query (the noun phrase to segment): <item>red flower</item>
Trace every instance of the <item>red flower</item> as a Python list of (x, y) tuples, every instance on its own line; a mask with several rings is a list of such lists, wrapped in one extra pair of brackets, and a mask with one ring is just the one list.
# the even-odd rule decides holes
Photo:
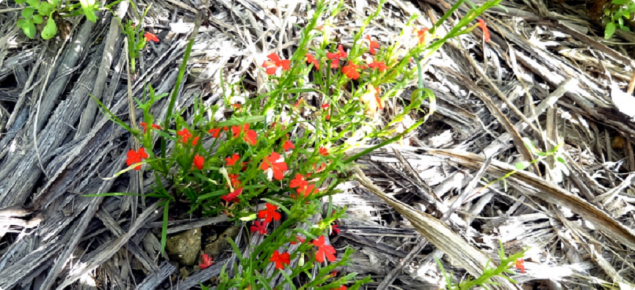
[(151, 41), (157, 43), (161, 42), (160, 41), (158, 37), (154, 34), (150, 32), (145, 32), (144, 35), (143, 35), (146, 41)]
[(203, 270), (214, 264), (213, 260), (212, 262), (212, 257), (205, 253), (202, 256), (202, 260), (198, 267), (202, 270)]
[(264, 219), (267, 223), (271, 222), (272, 220), (279, 221), (281, 218), (281, 214), (276, 211), (279, 208), (275, 205), (273, 205), (269, 203), (266, 203), (266, 209), (258, 212), (258, 218)]
[(258, 232), (262, 235), (265, 235), (267, 232), (267, 222), (263, 221), (262, 223), (259, 221), (255, 221), (253, 225), (250, 228), (251, 233)]
[(314, 58), (314, 56), (308, 53), (306, 54), (305, 55), (307, 64), (308, 63), (313, 64), (315, 68), (319, 70), (319, 65), (318, 61)]
[(295, 104), (293, 105), (295, 108), (299, 108), (300, 106), (303, 102), (303, 98), (301, 98), (303, 97), (299, 98)]
[(416, 30), (418, 29), (413, 30), (417, 33), (417, 36), (419, 40), (419, 44), (422, 44), (426, 42), (426, 34), (427, 34), (429, 30), (428, 28), (424, 28), (421, 30)]
[(326, 165), (327, 164), (323, 163), (318, 167), (316, 169), (316, 164), (313, 165), (313, 169), (314, 169), (316, 173), (323, 171), (326, 167)]
[[(130, 166), (134, 164), (142, 162), (142, 159), (146, 159), (149, 157), (144, 148), (142, 147), (137, 151), (133, 150), (135, 149), (130, 149), (127, 154), (128, 159), (127, 157), (126, 163), (129, 167)], [(134, 168), (135, 170), (139, 170), (141, 167), (141, 165), (139, 165)]]
[(277, 180), (282, 180), (284, 176), (284, 172), (288, 170), (287, 164), (283, 161), (277, 161), (280, 159), (280, 155), (275, 152), (272, 152), (269, 156), (265, 158), (261, 165), (261, 170), (265, 171), (271, 168), (273, 172), (273, 177)]
[(242, 127), (238, 125), (239, 126), (233, 126), (232, 125), (231, 130), (233, 134), (234, 139), (235, 138), (239, 137), (240, 133), (244, 130), (245, 131), (249, 130), (249, 124), (244, 124)]
[(192, 142), (192, 145), (195, 146), (197, 145), (199, 138), (197, 135), (196, 138), (195, 136)]
[(329, 289), (332, 290), (347, 290), (347, 287), (343, 285), (339, 286), (341, 287)]
[(515, 266), (516, 268), (521, 270), (521, 273), (525, 274), (524, 259), (518, 259), (516, 262)]
[(243, 188), (241, 187), (242, 188), (237, 188), (233, 191), (228, 194), (221, 197), (221, 199), (225, 200), (227, 202), (239, 202), (238, 198), (237, 198), (241, 193)]
[(486, 24), (483, 19), (477, 19), (478, 23), (479, 21), (478, 26), (483, 30), (483, 34), (486, 42), (490, 41), (490, 33)]
[(324, 257), (326, 257), (328, 261), (333, 262), (336, 260), (336, 256), (334, 255), (336, 252), (335, 248), (331, 245), (329, 245), (325, 244), (325, 237), (321, 236), (317, 239), (312, 241), (312, 244), (319, 248), (316, 254), (316, 260), (321, 263), (324, 262)]
[(324, 148), (325, 147), (320, 147), (319, 150), (319, 154), (325, 156), (329, 156), (328, 149)]
[(186, 144), (188, 143), (188, 139), (192, 137), (192, 135), (188, 129), (186, 128), (181, 129), (183, 130), (177, 131), (177, 136), (181, 137), (182, 138), (181, 142)]
[(266, 74), (271, 75), (275, 74), (278, 68), (282, 66), (282, 69), (286, 71), (290, 69), (289, 64), (290, 66), (290, 60), (280, 60), (279, 56), (274, 53), (272, 53), (268, 55), (268, 57), (271, 61), (265, 61), (262, 66), (262, 67), (266, 69)]
[(239, 155), (235, 153), (230, 159), (229, 157), (225, 159), (227, 163), (228, 166), (234, 166), (236, 162), (240, 159), (240, 157)]
[(332, 232), (337, 233), (335, 234), (340, 234), (340, 230), (338, 225), (336, 224), (332, 225), (331, 228)]
[(293, 143), (291, 141), (287, 140), (283, 145), (283, 146), (284, 151), (289, 151), (290, 149), (294, 149), (295, 147)]
[(325, 104), (322, 104), (322, 109), (324, 109), (325, 110), (329, 108), (331, 106), (327, 103), (323, 103)]
[(239, 175), (237, 174), (228, 174), (231, 183), (233, 187), (238, 187), (242, 184), (241, 183), (238, 179)]
[(330, 117), (330, 113), (328, 116), (327, 114), (325, 118), (327, 122), (328, 120), (329, 122), (331, 115)]
[(304, 187), (309, 184), (308, 183), (301, 174), (299, 174), (299, 173), (295, 175), (294, 180), (293, 178), (290, 182), (290, 188), (300, 188)]
[(320, 191), (314, 187), (316, 186), (311, 184), (303, 187), (301, 187), (296, 190), (298, 194), (298, 195), (292, 195), (292, 198), (297, 199), (299, 195), (300, 194), (302, 194), (304, 198), (307, 198), (309, 195), (316, 194)]
[(256, 145), (257, 143), (257, 133), (253, 130), (248, 130), (245, 135), (244, 140), (247, 143), (252, 146)]
[(357, 71), (358, 66), (351, 62), (350, 61), (347, 65), (342, 68), (342, 72), (350, 79), (356, 80), (358, 79), (360, 75)]
[(282, 254), (280, 254), (278, 250), (275, 250), (271, 258), (270, 257), (270, 262), (275, 262), (276, 266), (274, 267), (279, 270), (283, 270), (284, 268), (284, 264), (290, 265), (290, 257), (289, 253), (286, 252)]
[(214, 138), (217, 138), (219, 136), (220, 132), (221, 129), (219, 128), (213, 128), (208, 131), (208, 133), (212, 134), (213, 139)]
[(152, 124), (151, 127), (155, 129), (161, 130), (161, 127), (160, 126), (156, 124)]
[(369, 42), (369, 50), (372, 55), (374, 55), (376, 54), (376, 50), (380, 48), (380, 44), (378, 42), (374, 41), (372, 41), (370, 36), (368, 35), (367, 34), (366, 38)]
[(388, 67), (386, 66), (384, 62), (378, 62), (373, 59), (373, 62), (368, 65), (370, 69), (378, 69), (382, 72), (387, 70)]
[(296, 236), (295, 239), (290, 242), (293, 245), (295, 245), (299, 243), (303, 243), (305, 240), (305, 239), (299, 236)]
[(249, 130), (249, 124), (244, 124), (241, 129), (241, 126), (232, 126), (232, 131), (234, 138), (236, 138), (240, 136), (241, 130), (246, 133), (245, 134), (244, 139), (248, 144), (254, 146), (257, 142), (257, 133), (253, 130)]
[(201, 155), (196, 154), (193, 161), (194, 166), (195, 166), (200, 170), (202, 170), (204, 162), (204, 157), (200, 156)]
[(241, 103), (236, 103), (231, 105), (236, 109), (240, 109), (241, 105)]
[(338, 45), (338, 52), (332, 53), (327, 53), (327, 58), (331, 60), (332, 60), (331, 68), (338, 68), (339, 66), (339, 60), (347, 57), (347, 55), (342, 46), (343, 45)]
[(367, 86), (368, 91), (360, 96), (360, 101), (365, 104), (366, 108), (366, 114), (371, 115), (375, 115), (378, 110), (382, 110), (384, 106), (383, 101), (380, 97), (381, 89), (380, 87), (375, 88), (370, 82)]
[(143, 131), (145, 134), (147, 130), (147, 124), (144, 122), (142, 122), (138, 124), (142, 127), (143, 127), (144, 130)]

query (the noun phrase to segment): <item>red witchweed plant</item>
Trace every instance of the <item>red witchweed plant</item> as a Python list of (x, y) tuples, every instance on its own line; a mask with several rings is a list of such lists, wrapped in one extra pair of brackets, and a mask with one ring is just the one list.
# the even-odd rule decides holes
[[(352, 40), (338, 44), (335, 39), (334, 18), (344, 7), (339, 4), (318, 0), (312, 17), (298, 35), (293, 47), (286, 49), (290, 54), (288, 59), (282, 59), (278, 53), (271, 53), (258, 69), (265, 78), (262, 92), (247, 92), (242, 83), (221, 83), (219, 92), (222, 97), (215, 103), (204, 97), (196, 98), (192, 110), (177, 110), (177, 101), (196, 33), (189, 40), (172, 94), (157, 94), (149, 84), (143, 96), (135, 99), (144, 116), (137, 121), (144, 130), (134, 129), (97, 100), (100, 107), (111, 120), (130, 132), (141, 145), (138, 150), (128, 149), (125, 170), (141, 170), (143, 163), (148, 174), (154, 175), (153, 192), (144, 192), (144, 198), (159, 201), (165, 212), (161, 239), (162, 251), (166, 244), (168, 215), (177, 201), (190, 206), (188, 213), (192, 215), (211, 216), (226, 215), (233, 223), (252, 223), (245, 235), (259, 234), (257, 243), (235, 243), (231, 238), (227, 239), (236, 253), (250, 253), (244, 256), (236, 255), (242, 272), (232, 274), (222, 271), (215, 285), (219, 290), (234, 289), (263, 290), (272, 281), (281, 281), (279, 285), (271, 285), (273, 290), (298, 280), (299, 275), (313, 273), (311, 279), (298, 289), (356, 289), (370, 281), (370, 277), (354, 280), (355, 274), (342, 275), (338, 280), (329, 273), (347, 263), (354, 250), (347, 248), (338, 253), (328, 238), (330, 233), (340, 233), (335, 221), (343, 216), (345, 209), (323, 211), (334, 206), (327, 201), (338, 189), (357, 159), (377, 149), (400, 140), (424, 123), (434, 111), (435, 99), (432, 91), (424, 87), (422, 61), (436, 51), (450, 38), (469, 33), (478, 26), (471, 25), (484, 10), (498, 4), (501, 0), (490, 0), (471, 10), (441, 37), (434, 32), (465, 0), (459, 0), (433, 27), (412, 33), (414, 16), (400, 33), (406, 37), (396, 37), (386, 42), (375, 41), (366, 31), (371, 21), (382, 13), (383, 0), (372, 14), (353, 30)], [(378, 121), (389, 99), (398, 113), (386, 124)], [(153, 106), (164, 97), (168, 97), (164, 118), (155, 121)], [(138, 26), (131, 30), (135, 44), (147, 41)], [(414, 124), (397, 132), (407, 114), (419, 118)], [(204, 256), (200, 268), (210, 267), (212, 257)], [(309, 222), (317, 216), (323, 217), (316, 223)], [(407, 93), (409, 98), (395, 99)], [(366, 148), (350, 154), (355, 148)], [(270, 271), (273, 267), (285, 271)]]

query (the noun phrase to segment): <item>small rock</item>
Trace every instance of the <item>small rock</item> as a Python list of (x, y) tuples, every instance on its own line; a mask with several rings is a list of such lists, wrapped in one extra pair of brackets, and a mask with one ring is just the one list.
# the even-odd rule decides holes
[(195, 263), (201, 246), (201, 230), (199, 227), (171, 237), (167, 239), (166, 249), (171, 259), (176, 260), (182, 265), (192, 266)]
[(227, 242), (227, 237), (231, 237), (233, 240), (238, 234), (241, 228), (234, 226), (229, 228), (219, 235), (217, 240), (205, 246), (204, 252), (213, 257), (218, 257), (222, 252), (231, 247), (228, 241)]

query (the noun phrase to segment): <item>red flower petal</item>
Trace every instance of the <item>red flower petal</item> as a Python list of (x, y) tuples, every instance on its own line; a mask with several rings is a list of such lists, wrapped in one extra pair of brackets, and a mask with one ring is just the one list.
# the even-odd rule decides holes
[(359, 74), (357, 71), (357, 66), (354, 64), (350, 62), (347, 65), (342, 68), (342, 72), (349, 78), (355, 80), (357, 80), (358, 79), (360, 75)]
[(313, 64), (315, 68), (319, 70), (319, 62), (316, 60), (314, 56), (308, 53), (306, 54), (305, 55), (307, 64), (308, 63)]
[(483, 34), (486, 42), (490, 41), (490, 33), (488, 27), (487, 28), (485, 21), (481, 19), (477, 19), (478, 23), (479, 21), (478, 26), (483, 30)]
[(144, 35), (143, 35), (146, 41), (151, 41), (157, 43), (161, 42), (160, 41), (158, 37), (154, 34), (150, 32), (145, 32)]
[(295, 147), (293, 143), (291, 141), (287, 140), (283, 145), (283, 150), (285, 151), (289, 151), (290, 149), (294, 149)]
[(370, 36), (368, 35), (367, 34), (366, 38), (369, 42), (369, 52), (373, 55), (375, 55), (377, 50), (378, 49), (380, 48), (380, 44), (378, 42), (374, 41), (372, 41)]
[(245, 142), (252, 146), (253, 146), (257, 144), (257, 134), (254, 130), (250, 130), (246, 132), (244, 139)]
[(373, 59), (373, 62), (368, 65), (369, 68), (374, 69), (379, 69), (379, 71), (383, 71), (382, 72), (387, 70), (387, 67), (384, 62), (378, 62)]
[(198, 267), (202, 270), (203, 270), (207, 268), (212, 265), (213, 265), (212, 257), (205, 253), (202, 256), (202, 260)]
[(212, 136), (213, 138), (217, 138), (219, 136), (220, 132), (221, 129), (219, 128), (213, 128), (215, 129), (211, 129), (207, 132), (213, 135)]
[(200, 170), (202, 170), (204, 162), (204, 157), (200, 156), (201, 155), (196, 154), (193, 161), (194, 166), (195, 166)]
[(241, 187), (242, 188), (237, 188), (233, 191), (228, 194), (221, 197), (221, 199), (225, 200), (227, 202), (239, 202), (238, 198), (237, 198), (241, 193), (243, 188)]
[(259, 221), (255, 221), (253, 225), (250, 227), (250, 231), (253, 233), (254, 232), (258, 232), (262, 235), (265, 235), (267, 232), (267, 222), (263, 221), (262, 223)]
[(229, 157), (225, 159), (227, 163), (228, 166), (234, 166), (237, 161), (240, 160), (240, 156), (239, 155), (235, 153), (230, 159)]
[(521, 270), (521, 273), (525, 274), (524, 259), (518, 259), (516, 262), (515, 266), (516, 268)]
[(274, 152), (272, 152), (269, 156), (265, 158), (261, 164), (261, 169), (264, 171), (269, 170), (267, 169), (272, 168), (274, 178), (277, 180), (282, 180), (284, 177), (284, 172), (288, 170), (287, 164), (283, 161), (277, 161), (280, 159), (280, 155)]
[(280, 59), (278, 55), (274, 53), (272, 53), (267, 56), (267, 57), (275, 63), (280, 62)]
[(324, 236), (320, 236), (320, 237), (312, 242), (317, 248), (318, 246), (318, 250), (316, 253), (316, 261), (320, 262), (320, 263), (324, 262), (324, 261), (325, 256), (327, 260), (333, 263), (336, 259), (335, 255), (336, 251), (333, 246), (325, 244), (325, 240)]

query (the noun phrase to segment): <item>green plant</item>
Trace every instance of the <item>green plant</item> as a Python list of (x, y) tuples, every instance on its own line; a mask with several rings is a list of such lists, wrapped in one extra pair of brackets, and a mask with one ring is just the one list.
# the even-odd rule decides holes
[(525, 253), (528, 249), (516, 253), (511, 256), (506, 257), (502, 243), (499, 241), (500, 248), (499, 251), (499, 257), (501, 261), (496, 268), (490, 267), (490, 262), (489, 260), (481, 276), (475, 279), (468, 277), (468, 279), (457, 284), (453, 280), (453, 275), (451, 271), (448, 275), (439, 259), (435, 257), (438, 265), (446, 281), (445, 289), (450, 290), (468, 290), (478, 286), (487, 289), (486, 285), (497, 285), (499, 284), (491, 280), (494, 277), (501, 277), (513, 283), (517, 282), (505, 275), (505, 273), (512, 274), (516, 273), (510, 268), (515, 267), (519, 269), (524, 273), (524, 262), (523, 258)]
[[(108, 8), (115, 4), (115, 3), (108, 5), (107, 9), (111, 12), (114, 17), (116, 17), (123, 32), (127, 38), (127, 45), (130, 71), (133, 78), (136, 78), (136, 59), (138, 59), (140, 52), (145, 46), (148, 40), (158, 42), (158, 38), (153, 34), (145, 31), (142, 24), (143, 20), (150, 8), (151, 4), (147, 6), (142, 15), (139, 15), (137, 8), (134, 2), (129, 2), (135, 14), (136, 19), (129, 19), (125, 22), (118, 18), (116, 14)], [(139, 25), (136, 25), (138, 21)]]
[[(47, 40), (52, 38), (56, 35), (58, 30), (56, 22), (56, 17), (65, 17), (76, 16), (83, 13), (89, 21), (96, 22), (97, 18), (95, 12), (98, 8), (98, 4), (93, 0), (80, 0), (80, 3), (71, 4), (67, 1), (57, 0), (49, 0), (45, 1), (37, 0), (16, 0), (17, 5), (25, 3), (29, 6), (22, 10), (21, 17), (17, 23), (17, 27), (22, 28), (23, 32), (30, 38), (33, 39), (38, 29), (37, 25), (45, 25), (40, 28), (42, 39)], [(76, 10), (80, 6), (82, 10)]]
[(631, 0), (613, 0), (609, 8), (604, 9), (604, 21), (606, 22), (605, 31), (605, 38), (610, 39), (615, 32), (617, 28), (618, 28), (624, 31), (630, 31), (629, 27), (624, 25), (625, 21), (631, 20), (633, 15), (635, 15), (635, 1)]
[[(306, 27), (302, 29), (295, 52), (287, 59), (273, 52), (261, 66), (268, 76), (265, 93), (251, 94), (242, 82), (226, 84), (221, 76), (222, 104), (206, 106), (201, 97), (195, 98), (193, 110), (176, 110), (177, 97), (194, 40), (190, 38), (164, 120), (155, 120), (150, 109), (167, 94), (158, 95), (150, 85), (141, 98), (135, 98), (136, 104), (144, 112), (140, 129), (134, 129), (96, 100), (104, 114), (131, 133), (142, 147), (128, 150), (128, 167), (115, 175), (148, 166), (155, 177), (154, 191), (143, 197), (162, 199), (164, 208), (162, 246), (165, 247), (169, 206), (177, 202), (189, 205), (189, 212), (207, 216), (225, 214), (237, 223), (252, 222), (251, 230), (254, 234), (267, 235), (273, 221), (280, 221), (262, 243), (249, 250), (249, 256), (242, 256), (232, 240), (240, 267), (235, 267), (232, 277), (224, 270), (217, 289), (270, 289), (268, 285), (278, 273), (284, 277), (282, 284), (291, 283), (292, 279), (301, 278), (307, 282), (298, 289), (345, 289), (356, 275), (350, 274), (335, 280), (331, 273), (334, 268), (346, 264), (351, 252), (348, 248), (338, 260), (336, 251), (325, 238), (344, 210), (334, 210), (328, 202), (325, 218), (316, 223), (309, 223), (310, 218), (322, 214), (322, 199), (338, 193), (337, 186), (348, 178), (348, 172), (355, 160), (375, 149), (397, 141), (420, 126), (434, 110), (435, 99), (431, 90), (425, 88), (420, 61), (441, 47), (449, 39), (469, 32), (476, 27), (469, 24), (485, 10), (501, 1), (495, 0), (473, 8), (446, 36), (436, 37), (433, 26), (431, 30), (412, 28), (413, 16), (396, 41), (383, 45), (364, 33), (373, 18), (378, 16), (384, 1), (380, 1), (379, 9), (367, 18), (356, 33), (348, 51), (330, 37), (328, 26), (343, 7), (343, 2), (318, 1), (315, 12)], [(142, 47), (141, 30), (129, 21), (125, 28), (131, 54)], [(380, 122), (378, 114), (389, 100), (399, 110), (395, 117), (385, 125)], [(396, 130), (406, 115), (417, 115), (422, 119), (401, 132)], [(410, 86), (416, 87), (408, 102), (397, 98)], [(436, 25), (440, 25), (464, 1), (459, 1)], [(431, 110), (423, 112), (421, 105), (425, 99), (430, 99)], [(355, 281), (350, 289), (356, 289), (370, 279)], [(348, 154), (351, 150), (363, 146), (368, 148), (356, 154)], [(254, 210), (262, 202), (267, 209)], [(294, 257), (301, 261), (294, 265), (289, 264)], [(100, 195), (125, 195), (129, 193), (109, 193)], [(308, 271), (317, 267), (317, 274)]]

